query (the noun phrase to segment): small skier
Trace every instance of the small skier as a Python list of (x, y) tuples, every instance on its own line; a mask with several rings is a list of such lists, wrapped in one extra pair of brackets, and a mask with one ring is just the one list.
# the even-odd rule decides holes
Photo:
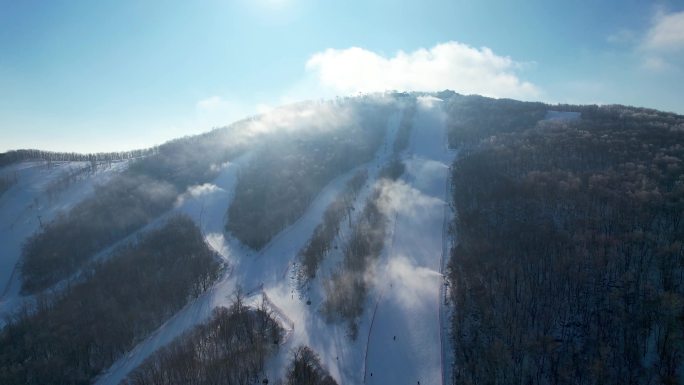
[(393, 338), (393, 340), (396, 340), (396, 334)]

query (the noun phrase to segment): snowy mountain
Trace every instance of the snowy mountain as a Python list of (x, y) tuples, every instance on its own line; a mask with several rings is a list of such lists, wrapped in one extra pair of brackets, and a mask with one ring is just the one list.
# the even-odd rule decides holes
[[(622, 106), (556, 106), (445, 93), (389, 93), (290, 105), (199, 136), (182, 138), (132, 156), (78, 157), (48, 153), (5, 154), (0, 159), (0, 315), (0, 383), (182, 384), (201, 379), (199, 383), (414, 384), (479, 383), (644, 382), (652, 378), (681, 379), (684, 256), (682, 245), (684, 116)], [(635, 341), (634, 352), (610, 333), (595, 332), (609, 326)], [(585, 369), (610, 355), (614, 360), (601, 369)], [(639, 316), (640, 323), (623, 320)]]

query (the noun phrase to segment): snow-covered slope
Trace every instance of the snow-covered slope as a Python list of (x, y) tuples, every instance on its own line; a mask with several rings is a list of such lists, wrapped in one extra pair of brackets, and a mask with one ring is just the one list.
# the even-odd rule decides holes
[[(16, 178), (16, 183), (0, 197), (0, 260), (0, 326), (4, 320), (4, 316), (16, 308), (22, 302), (19, 293), (21, 282), (17, 267), (24, 241), (39, 229), (42, 223), (47, 223), (59, 213), (64, 212), (92, 192), (94, 184), (103, 183), (128, 165), (127, 161), (115, 162), (110, 165), (101, 165), (93, 171), (89, 171), (90, 162), (52, 162), (37, 161), (17, 163), (0, 169), (0, 177)], [(59, 183), (61, 178), (76, 175), (70, 183), (64, 183), (62, 188), (55, 189), (50, 193), (51, 188)]]
[[(268, 361), (264, 376), (272, 380), (283, 378), (291, 350), (300, 345), (308, 345), (319, 354), (323, 364), (340, 384), (441, 383), (444, 369), (442, 341), (446, 341), (441, 322), (444, 281), (441, 273), (444, 244), (447, 240), (444, 230), (448, 168), (453, 158), (446, 145), (445, 118), (440, 98), (419, 97), (408, 148), (400, 155), (407, 167), (404, 176), (394, 183), (382, 182), (384, 198), (383, 209), (390, 222), (384, 250), (369, 274), (369, 292), (363, 313), (358, 322), (358, 339), (350, 339), (346, 323), (327, 323), (320, 309), (324, 300), (323, 280), (339, 267), (345, 243), (364, 204), (378, 184), (379, 170), (391, 159), (394, 142), (407, 101), (394, 101), (395, 111), (388, 121), (385, 140), (372, 161), (337, 177), (319, 193), (302, 216), (276, 236), (259, 253), (251, 250), (225, 232), (226, 212), (232, 201), (239, 173), (255, 154), (252, 150), (223, 166), (218, 177), (209, 183), (189, 187), (178, 199), (175, 208), (146, 227), (155, 226), (174, 213), (185, 213), (197, 222), (210, 246), (220, 254), (228, 267), (217, 283), (208, 291), (187, 305), (98, 377), (96, 384), (117, 384), (153, 353), (196, 325), (206, 321), (216, 307), (230, 305), (237, 289), (241, 288), (249, 303), (258, 304), (264, 299), (287, 332), (279, 352)], [(37, 214), (48, 220), (60, 209), (68, 208), (91, 191), (93, 183), (103, 181), (124, 164), (100, 171), (70, 187), (48, 206), (36, 206), (35, 198), (41, 199), (41, 186), (59, 175), (55, 168), (47, 172), (37, 164), (23, 163), (8, 171), (19, 173), (19, 182), (0, 201), (0, 225), (12, 231), (1, 234), (9, 243), (3, 250), (12, 254), (1, 259), (0, 273), (10, 271), (19, 258), (21, 241), (38, 229)], [(368, 179), (356, 198), (351, 218), (343, 223), (331, 251), (321, 264), (319, 274), (303, 289), (298, 280), (298, 253), (310, 238), (328, 206), (343, 191), (348, 180), (362, 169), (368, 170)], [(0, 274), (1, 282), (6, 288), (0, 307), (5, 312), (17, 303), (20, 280)]]
[(372, 310), (372, 326), (368, 335), (367, 359), (364, 374), (364, 383), (371, 384), (440, 384), (442, 379), (440, 320), (440, 287), (444, 282), (440, 271), (441, 266), (445, 195), (445, 188), (451, 156), (445, 147), (444, 134), (444, 117), (441, 110), (441, 100), (431, 99), (421, 99), (416, 114), (403, 183), (396, 184), (390, 194), (396, 204), (390, 205), (396, 216), (392, 238), (377, 269), (376, 282), (375, 305)]
[[(340, 351), (337, 355), (342, 356), (349, 343), (344, 327), (326, 324), (317, 312), (313, 312), (296, 293), (296, 284), (291, 273), (299, 251), (307, 242), (316, 226), (321, 222), (324, 211), (344, 188), (347, 181), (361, 168), (368, 168), (371, 175), (376, 175), (379, 169), (389, 158), (401, 111), (397, 111), (390, 120), (385, 142), (372, 162), (341, 175), (326, 186), (317, 196), (302, 217), (285, 229), (258, 253), (242, 245), (235, 239), (224, 233), (224, 214), (231, 201), (238, 170), (249, 158), (249, 153), (226, 166), (219, 177), (210, 184), (190, 188), (175, 209), (189, 215), (199, 223), (209, 244), (224, 257), (229, 267), (228, 271), (212, 289), (188, 305), (129, 353), (117, 362), (97, 380), (97, 384), (117, 384), (151, 354), (197, 324), (206, 320), (216, 306), (229, 306), (237, 287), (241, 288), (252, 302), (258, 301), (265, 295), (280, 318), (288, 321), (283, 326), (287, 329), (292, 329), (288, 324), (292, 322), (294, 327), (279, 354), (270, 364), (265, 375), (272, 378), (279, 378), (286, 361), (289, 357), (289, 349), (300, 344), (309, 344), (317, 348), (316, 341), (325, 342), (330, 332), (338, 334), (337, 343), (331, 348), (339, 347)], [(358, 343), (357, 352), (349, 351), (347, 355), (353, 358), (363, 346)], [(357, 360), (356, 367), (362, 364)]]

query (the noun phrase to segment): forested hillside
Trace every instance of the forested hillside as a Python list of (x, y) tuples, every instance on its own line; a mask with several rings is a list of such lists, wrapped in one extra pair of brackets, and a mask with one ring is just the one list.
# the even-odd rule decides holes
[(468, 144), (452, 168), (453, 199), (458, 215), (453, 227), (458, 244), (451, 251), (450, 274), (454, 311), (452, 335), (455, 352), (454, 383), (594, 384), (599, 383), (680, 383), (684, 358), (684, 243), (684, 116), (619, 106), (561, 106), (556, 108), (581, 112), (581, 120), (537, 121), (541, 112), (536, 104), (467, 97), (452, 104), (450, 137), (452, 145)]
[(197, 136), (172, 141), (156, 148), (153, 154), (134, 161), (127, 169), (103, 185), (96, 187), (92, 195), (44, 226), (25, 243), (21, 267), (23, 291), (27, 293), (39, 292), (70, 276), (98, 252), (115, 242), (120, 240), (149, 223), (171, 208), (179, 195), (192, 185), (208, 182), (220, 171), (221, 164), (233, 158), (244, 150), (233, 133), (234, 126)]
[(208, 248), (199, 230), (189, 218), (177, 217), (171, 219), (161, 228), (145, 234), (134, 244), (121, 247), (106, 262), (98, 264), (89, 269), (84, 280), (57, 293), (40, 297), (35, 306), (28, 306), (11, 318), (9, 322), (0, 332), (0, 383), (7, 385), (18, 384), (89, 384), (94, 376), (109, 365), (187, 303), (208, 289), (219, 275), (221, 266), (214, 252)]
[[(354, 105), (355, 110), (336, 112), (339, 122), (331, 122), (326, 126), (315, 120), (316, 124), (293, 133), (284, 132), (257, 153), (254, 159), (240, 175), (236, 188), (234, 200), (229, 209), (226, 229), (243, 243), (257, 250), (261, 248), (276, 234), (299, 217), (322, 187), (341, 174), (369, 161), (373, 157), (386, 134), (387, 121), (391, 108), (378, 106), (371, 112), (366, 110), (369, 106)], [(345, 114), (354, 113), (354, 119), (350, 120)]]
[(258, 383), (266, 360), (278, 349), (283, 331), (266, 306), (255, 309), (245, 306), (243, 296), (239, 292), (230, 308), (217, 308), (208, 322), (198, 326), (168, 346), (159, 350), (123, 381), (121, 385), (182, 385), (189, 384), (244, 385)]

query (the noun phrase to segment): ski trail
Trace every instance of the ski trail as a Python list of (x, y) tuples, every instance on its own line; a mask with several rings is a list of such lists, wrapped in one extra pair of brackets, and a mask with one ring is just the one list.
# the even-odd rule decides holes
[(401, 204), (398, 208), (394, 229), (394, 241), (378, 269), (376, 292), (380, 292), (373, 321), (374, 326), (368, 340), (368, 351), (365, 384), (405, 383), (410, 384), (441, 384), (444, 379), (443, 347), (441, 290), (443, 285), (442, 269), (446, 190), (448, 167), (453, 156), (445, 149), (444, 142), (445, 123), (440, 100), (432, 98), (419, 98), (409, 150), (413, 154), (405, 161), (407, 168), (404, 183), (397, 191)]

